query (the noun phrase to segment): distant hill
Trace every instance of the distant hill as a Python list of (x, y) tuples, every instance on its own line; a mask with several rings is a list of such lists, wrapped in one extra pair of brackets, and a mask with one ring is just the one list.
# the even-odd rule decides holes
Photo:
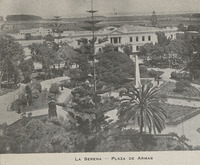
[(31, 21), (42, 20), (42, 17), (37, 16), (33, 15), (27, 15), (23, 14), (25, 15), (7, 15), (6, 18), (7, 21)]

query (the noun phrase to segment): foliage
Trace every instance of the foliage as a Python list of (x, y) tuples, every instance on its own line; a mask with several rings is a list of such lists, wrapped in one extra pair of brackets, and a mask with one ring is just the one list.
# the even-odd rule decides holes
[(150, 76), (156, 78), (154, 77), (159, 77), (164, 73), (161, 71), (156, 71), (152, 69), (149, 71), (149, 74)]
[(152, 66), (159, 67), (163, 67), (165, 64), (166, 66), (167, 67), (173, 67), (179, 65), (179, 61), (183, 61), (184, 60), (186, 61), (191, 58), (191, 55), (193, 51), (193, 48), (192, 43), (186, 40), (174, 40), (171, 38), (167, 38), (164, 33), (159, 32), (158, 34), (157, 32), (157, 38), (158, 42), (153, 45), (153, 43), (148, 43), (144, 45), (140, 48), (139, 55), (144, 61), (147, 64), (151, 64)]
[(43, 38), (46, 39), (44, 40), (51, 42), (52, 42), (54, 41), (54, 37), (50, 34), (49, 34)]
[(176, 89), (176, 83), (174, 82), (167, 82), (163, 84), (160, 87), (161, 94), (162, 93), (166, 95), (178, 97), (184, 98), (184, 97), (188, 98), (189, 97), (199, 97), (200, 95), (200, 91), (196, 88), (192, 86), (190, 87), (185, 87), (183, 91), (180, 93), (175, 92), (174, 89)]
[(41, 94), (42, 90), (42, 84), (41, 86), (40, 82), (34, 81), (36, 82), (31, 83), (31, 89), (33, 90), (35, 89), (38, 90)]
[(17, 79), (16, 75), (18, 75), (18, 66), (19, 62), (23, 59), (23, 54), (24, 54), (22, 46), (19, 43), (15, 42), (13, 38), (7, 35), (0, 35), (0, 86), (2, 81), (3, 76), (6, 76), (9, 85), (9, 81), (14, 77), (15, 81), (14, 79), (15, 82)]
[(200, 76), (196, 73), (198, 72), (199, 74), (200, 69), (200, 53), (198, 53), (191, 59), (192, 60), (188, 62), (187, 67), (192, 75), (192, 79), (198, 79), (199, 77)]
[(60, 93), (58, 84), (57, 83), (53, 83), (55, 84), (52, 84), (49, 90), (49, 93), (52, 93), (56, 95)]
[(119, 52), (114, 51), (106, 53), (100, 55), (99, 58), (99, 63), (97, 69), (97, 76), (98, 80), (102, 81), (109, 84), (116, 84), (126, 79), (134, 76), (134, 63), (126, 54)]
[(31, 80), (31, 74), (32, 74), (34, 70), (34, 66), (33, 61), (32, 59), (27, 59), (29, 60), (23, 60), (19, 66), (20, 69), (22, 73), (24, 78), (23, 82), (25, 83), (29, 83)]
[(133, 48), (131, 44), (125, 44), (127, 45), (123, 45), (122, 48), (124, 53), (129, 56), (130, 55), (132, 54), (133, 50)]
[(140, 74), (146, 74), (148, 71), (147, 67), (144, 65), (140, 65), (139, 68)]
[(111, 44), (106, 44), (102, 49), (104, 54), (105, 53), (111, 52), (115, 50), (115, 46)]
[(189, 81), (187, 80), (181, 80), (177, 82), (176, 83), (176, 89), (175, 87), (174, 92), (181, 93), (187, 89), (184, 88), (188, 88), (192, 86), (191, 85)]
[(28, 86), (30, 85), (26, 85), (25, 88), (25, 95), (27, 102), (27, 106), (31, 105), (31, 104), (33, 100), (31, 99), (33, 99), (32, 96), (32, 91), (30, 87)]
[(132, 85), (132, 87), (120, 92), (120, 96), (122, 97), (121, 101), (121, 105), (119, 110), (118, 112), (118, 116), (120, 120), (127, 122), (133, 121), (133, 123), (137, 125), (140, 129), (140, 133), (142, 133), (144, 128), (146, 131), (146, 127), (148, 129), (150, 134), (153, 131), (155, 135), (156, 131), (156, 130), (160, 133), (165, 127), (165, 122), (166, 114), (165, 110), (161, 108), (160, 102), (161, 98), (158, 90), (157, 87), (153, 87), (152, 89), (150, 85), (144, 85), (140, 88), (138, 89), (133, 86), (135, 85)]
[(184, 72), (180, 73), (174, 72), (171, 73), (171, 78), (174, 79), (178, 80), (183, 79), (185, 79), (189, 80), (191, 76), (190, 73)]
[(26, 33), (25, 36), (25, 40), (32, 40), (33, 38), (34, 37), (30, 34), (32, 33)]
[(49, 153), (54, 152), (52, 153), (65, 152), (75, 152), (80, 151), (78, 152), (84, 151), (84, 146), (86, 145), (87, 141), (86, 136), (75, 129), (75, 123), (71, 123), (63, 120), (61, 119), (55, 119), (57, 118), (49, 120), (47, 119), (42, 120), (36, 119), (31, 119), (27, 121), (23, 124), (23, 120), (19, 121), (16, 125), (14, 125), (7, 130), (7, 132), (6, 136), (7, 142), (10, 147), (10, 151), (8, 152), (15, 153)]
[(35, 62), (38, 62), (42, 64), (42, 69), (44, 70), (45, 74), (45, 79), (47, 75), (47, 73), (51, 73), (51, 66), (55, 63), (57, 55), (56, 57), (55, 49), (54, 51), (53, 48), (50, 48), (47, 43), (44, 42), (43, 44), (36, 44), (34, 43), (28, 47), (31, 49), (32, 57)]
[(187, 150), (189, 149), (185, 144), (184, 142), (177, 140), (173, 139), (173, 135), (159, 136), (154, 136), (147, 134), (142, 135), (144, 136), (139, 135), (136, 130), (132, 129), (122, 130), (118, 128), (114, 128), (112, 129), (111, 129), (107, 132), (102, 135), (101, 135), (100, 139), (101, 139), (99, 143), (97, 143), (96, 148), (95, 146), (94, 152), (119, 152), (140, 151), (164, 151), (177, 150), (178, 148), (181, 150)]

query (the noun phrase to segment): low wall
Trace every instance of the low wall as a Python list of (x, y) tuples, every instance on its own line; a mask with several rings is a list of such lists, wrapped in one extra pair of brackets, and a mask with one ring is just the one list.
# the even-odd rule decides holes
[(171, 95), (167, 95), (168, 98), (173, 98), (187, 100), (196, 101), (200, 101), (200, 98), (198, 97), (191, 97), (179, 96)]
[(185, 116), (179, 118), (174, 121), (172, 121), (166, 122), (166, 126), (167, 125), (171, 126), (169, 125), (173, 126), (177, 125), (192, 118), (193, 117), (200, 114), (200, 109), (198, 109), (198, 110), (189, 114), (188, 114)]

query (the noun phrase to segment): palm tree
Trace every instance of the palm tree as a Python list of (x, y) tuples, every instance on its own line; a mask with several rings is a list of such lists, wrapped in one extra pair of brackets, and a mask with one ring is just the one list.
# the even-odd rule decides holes
[(138, 89), (133, 85), (132, 84), (130, 88), (128, 88), (127, 87), (125, 91), (120, 92), (120, 96), (123, 97), (121, 101), (120, 107), (118, 111), (118, 115), (119, 119), (127, 122), (133, 121), (135, 125), (139, 126), (140, 130), (141, 135), (144, 127), (146, 133), (146, 129), (148, 128), (150, 135), (153, 129), (154, 133), (155, 134), (156, 134), (156, 130), (160, 133), (165, 127), (165, 123), (166, 113), (164, 109), (160, 106), (161, 98), (157, 87), (151, 87), (149, 83), (149, 85), (144, 85)]

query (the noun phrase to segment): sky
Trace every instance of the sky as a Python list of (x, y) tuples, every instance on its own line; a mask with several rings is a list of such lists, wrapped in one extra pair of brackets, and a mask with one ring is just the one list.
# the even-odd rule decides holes
[[(94, 9), (99, 11), (97, 15), (114, 15), (114, 10), (120, 15), (126, 15), (147, 14), (151, 14), (154, 10), (158, 13), (172, 13), (195, 12), (200, 12), (200, 0), (94, 0)], [(4, 16), (12, 14), (29, 14), (36, 15), (44, 17), (51, 17), (57, 15), (64, 17), (76, 17), (87, 16), (87, 13), (85, 12), (91, 8), (91, 0), (0, 0), (0, 15)]]

